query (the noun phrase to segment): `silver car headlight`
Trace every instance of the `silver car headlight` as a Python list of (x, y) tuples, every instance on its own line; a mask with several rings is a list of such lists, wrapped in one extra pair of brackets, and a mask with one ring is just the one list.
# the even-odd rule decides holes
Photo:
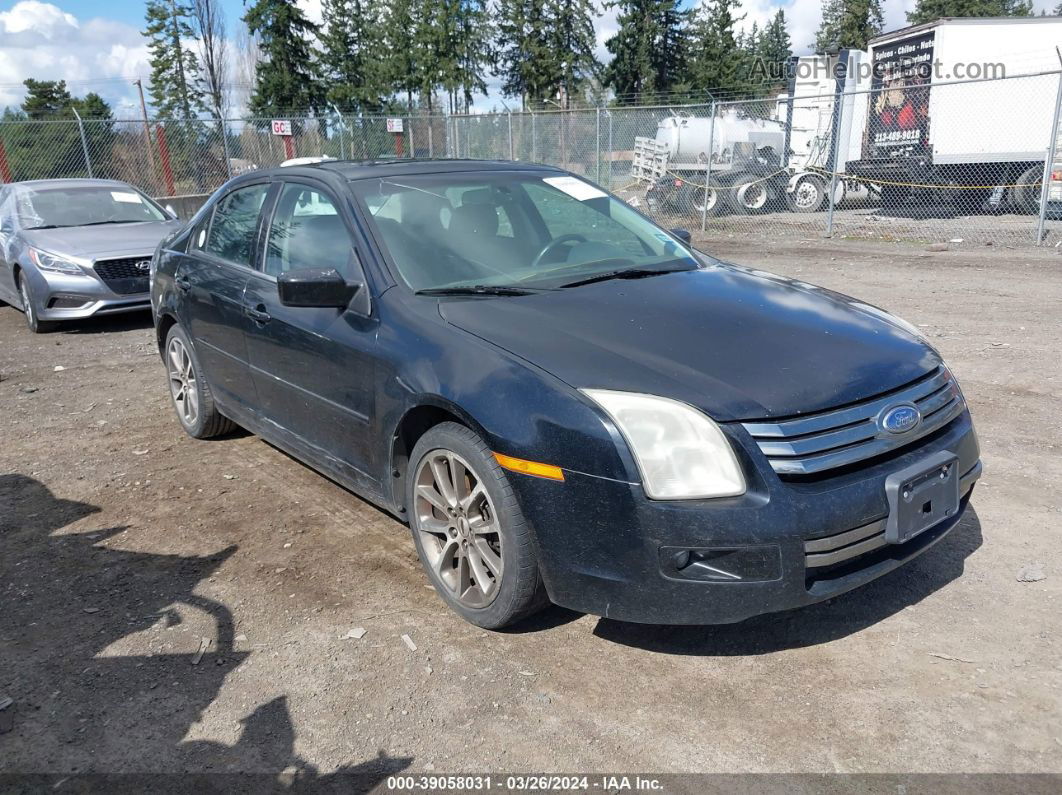
[(742, 495), (746, 489), (744, 477), (730, 443), (713, 420), (685, 403), (652, 395), (596, 389), (580, 390), (601, 407), (615, 423), (627, 442), (640, 470), (645, 491), (651, 499), (664, 500), (698, 499)]
[(41, 270), (52, 272), (62, 273), (70, 275), (83, 275), (84, 271), (77, 263), (57, 255), (49, 253), (39, 249), (30, 247), (29, 249), (31, 261)]

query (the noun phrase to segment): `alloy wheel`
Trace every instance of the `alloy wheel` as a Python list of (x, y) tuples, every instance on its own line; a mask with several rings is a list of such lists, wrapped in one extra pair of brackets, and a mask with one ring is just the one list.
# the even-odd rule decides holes
[(32, 330), (36, 319), (32, 301), (27, 284), (26, 280), (24, 277), (19, 281), (19, 286), (23, 309), (27, 323)]
[(813, 182), (809, 180), (802, 180), (798, 184), (794, 192), (795, 204), (798, 209), (803, 210), (810, 210), (817, 209), (821, 203), (821, 195), (817, 185)]
[(181, 340), (175, 337), (170, 340), (167, 351), (167, 366), (169, 374), (171, 393), (179, 418), (186, 427), (193, 427), (198, 419), (199, 409), (199, 397), (194, 368), (190, 354)]
[(496, 597), (503, 577), (502, 540), (497, 514), (480, 478), (464, 458), (449, 450), (439, 449), (430, 452), (423, 458), (416, 473), (414, 517), (415, 525), (427, 563), (455, 599), (467, 608), (487, 607)]

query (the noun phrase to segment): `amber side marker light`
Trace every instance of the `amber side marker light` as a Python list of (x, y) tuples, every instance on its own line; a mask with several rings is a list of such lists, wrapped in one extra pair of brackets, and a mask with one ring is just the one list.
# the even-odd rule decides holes
[(562, 469), (555, 466), (521, 459), (508, 456), (495, 452), (494, 456), (499, 465), (506, 469), (519, 473), (536, 476), (559, 481), (565, 481)]

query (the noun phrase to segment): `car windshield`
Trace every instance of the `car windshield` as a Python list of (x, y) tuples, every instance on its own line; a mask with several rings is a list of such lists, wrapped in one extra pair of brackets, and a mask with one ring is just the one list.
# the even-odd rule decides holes
[(100, 186), (88, 186), (25, 188), (20, 191), (17, 205), (19, 217), (23, 227), (28, 229), (67, 227), (115, 223), (153, 222), (166, 220), (166, 215), (151, 201), (131, 187), (123, 185), (104, 185)]
[(397, 176), (352, 181), (352, 189), (366, 207), (402, 279), (415, 291), (437, 291), (469, 289), (486, 293), (492, 288), (549, 289), (571, 286), (604, 278), (620, 278), (699, 267), (697, 257), (676, 239), (617, 199), (577, 177), (546, 172), (470, 172), (432, 175)]

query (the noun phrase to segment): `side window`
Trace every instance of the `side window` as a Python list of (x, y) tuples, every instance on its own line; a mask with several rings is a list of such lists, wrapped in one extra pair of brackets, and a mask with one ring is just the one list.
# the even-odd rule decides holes
[[(553, 239), (566, 234), (579, 234), (588, 241), (606, 243), (618, 247), (638, 256), (644, 256), (646, 252), (637, 235), (621, 223), (597, 209), (593, 204), (600, 200), (578, 201), (573, 202), (554, 188), (546, 184), (526, 183), (525, 188)], [(601, 200), (603, 207), (608, 207), (607, 199)]]
[[(233, 263), (250, 267), (252, 263), (252, 250), (260, 211), (270, 184), (259, 184), (236, 190), (225, 197), (216, 205), (203, 251)], [(194, 248), (199, 241), (199, 233), (197, 229), (196, 238), (191, 242)]]
[(287, 183), (282, 190), (269, 231), (264, 271), (274, 277), (291, 270), (306, 268), (334, 268), (350, 280), (355, 274), (354, 249), (346, 228), (331, 198), (325, 193), (312, 187), (295, 183)]

